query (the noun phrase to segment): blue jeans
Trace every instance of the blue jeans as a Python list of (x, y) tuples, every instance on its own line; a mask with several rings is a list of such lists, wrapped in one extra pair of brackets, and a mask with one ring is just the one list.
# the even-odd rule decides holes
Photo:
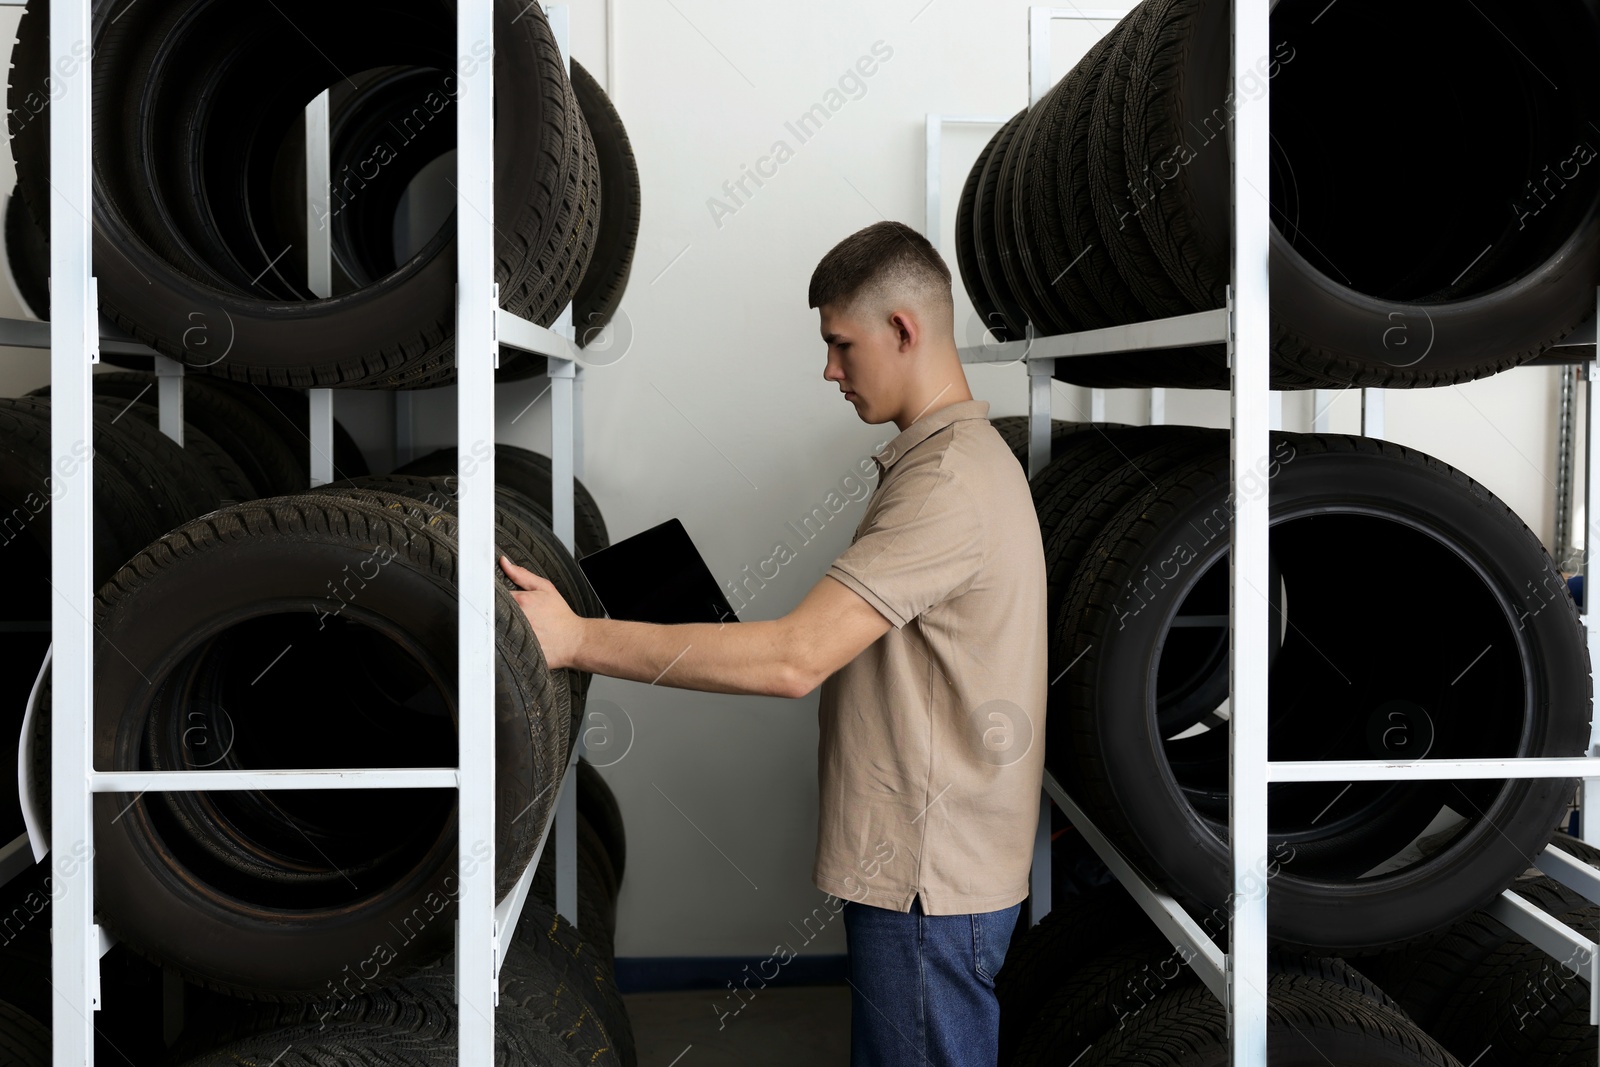
[(988, 913), (928, 916), (922, 912), (919, 895), (906, 914), (848, 900), (843, 906), (851, 987), (851, 1067), (997, 1067), (999, 1007), (994, 991), (994, 978), (1003, 963), (1022, 903)]

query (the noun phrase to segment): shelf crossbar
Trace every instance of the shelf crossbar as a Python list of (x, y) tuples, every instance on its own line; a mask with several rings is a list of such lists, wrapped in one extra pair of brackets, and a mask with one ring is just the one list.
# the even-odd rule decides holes
[(1484, 912), (1542, 951), (1590, 986), (1590, 1025), (1600, 1025), (1600, 956), (1596, 943), (1508, 888), (1490, 904)]
[(1135, 901), (1179, 951), (1179, 956), (1222, 1003), (1227, 1004), (1226, 957), (1221, 949), (1182, 906), (1169, 894), (1159, 888), (1141, 871), (1130, 863), (1065, 791), (1053, 774), (1047, 771), (1044, 776), (1045, 792), (1128, 891)]
[(97, 793), (146, 792), (330, 789), (457, 788), (461, 775), (455, 767), (435, 768), (356, 769), (212, 770), (166, 771), (96, 771), (89, 776), (90, 790)]
[(496, 308), (498, 339), (500, 344), (525, 352), (563, 360), (582, 366), (590, 366), (582, 355), (582, 350), (566, 337), (552, 329), (545, 327), (503, 308)]
[[(559, 820), (551, 819), (546, 822), (530, 860), (512, 889), (495, 907), (496, 938), (500, 945), (505, 946), (516, 927), (531, 889), (531, 885), (551, 834)], [(576, 764), (582, 749), (582, 733), (573, 740), (561, 781), (556, 810), (570, 798), (576, 804)], [(505, 954), (502, 950), (496, 962), (496, 975), (504, 962)], [(560, 911), (561, 880), (558, 876), (557, 885), (557, 910)], [(558, 833), (558, 868), (560, 861), (559, 849), (561, 837)], [(566, 837), (571, 838), (572, 834), (567, 832)], [(575, 867), (575, 855), (572, 861)]]
[(1271, 761), (1266, 764), (1267, 780), (1276, 783), (1301, 782), (1409, 781), (1562, 778), (1600, 775), (1600, 757), (1577, 756), (1573, 757), (1516, 757), (1449, 760), (1445, 759), (1424, 759), (1400, 762), (1376, 760), (1337, 761)]
[(1548, 876), (1583, 896), (1592, 903), (1600, 905), (1600, 869), (1553, 845), (1545, 848), (1534, 860), (1535, 865)]
[(1229, 311), (1225, 308), (1070, 333), (1044, 335), (990, 345), (961, 347), (957, 351), (963, 363), (1011, 363), (1025, 359), (1070, 358), (1174, 348), (1226, 342), (1228, 338)]

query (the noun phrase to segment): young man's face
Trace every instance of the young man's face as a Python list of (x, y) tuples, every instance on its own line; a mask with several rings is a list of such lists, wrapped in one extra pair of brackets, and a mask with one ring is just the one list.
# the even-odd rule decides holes
[(831, 304), (819, 305), (821, 335), (828, 347), (824, 375), (826, 380), (836, 383), (856, 409), (863, 422), (875, 424), (891, 420), (899, 406), (902, 384), (901, 335), (890, 322), (873, 322), (869, 317), (848, 314)]

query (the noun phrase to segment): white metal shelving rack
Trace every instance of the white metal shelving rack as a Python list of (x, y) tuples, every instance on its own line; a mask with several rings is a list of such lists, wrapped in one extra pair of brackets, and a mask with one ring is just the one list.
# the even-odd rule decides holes
[[(1036, 920), (1050, 908), (1049, 801), (1056, 803), (1173, 944), (1187, 948), (1190, 965), (1228, 1012), (1232, 1067), (1267, 1067), (1267, 881), (1254, 875), (1268, 866), (1267, 787), (1272, 782), (1578, 777), (1587, 797), (1600, 782), (1600, 737), (1592, 738), (1589, 757), (1455, 760), (1287, 762), (1267, 759), (1267, 659), (1248, 651), (1268, 647), (1269, 602), (1250, 591), (1267, 587), (1269, 502), (1250, 492), (1251, 460), (1269, 453), (1269, 430), (1282, 417), (1270, 384), (1269, 252), (1270, 204), (1258, 191), (1269, 188), (1270, 83), (1254, 98), (1242, 82), (1240, 58), (1268, 54), (1271, 0), (1231, 0), (1231, 82), (1236, 98), (1252, 104), (1235, 110), (1229, 137), (1234, 237), (1226, 306), (1216, 310), (1098, 330), (1046, 336), (960, 350), (964, 363), (1027, 363), (1029, 380), (1029, 477), (1050, 462), (1053, 371), (1056, 359), (1226, 342), (1231, 376), (1231, 484), (1236, 507), (1230, 543), (1230, 786), (1229, 821), (1233, 900), (1228, 952), (1223, 953), (1177, 902), (1126, 861), (1048, 772), (1032, 877)], [(1538, 947), (1573, 966), (1590, 983), (1592, 1023), (1600, 1024), (1600, 947), (1509, 890), (1491, 906), (1496, 918)], [(1030, 107), (1048, 91), (1048, 30), (1053, 19), (1119, 19), (1125, 12), (1035, 7), (1030, 9)], [(1600, 904), (1600, 871), (1551, 848), (1535, 858), (1539, 869)], [(1005, 122), (1005, 117), (928, 115), (928, 236), (938, 242), (939, 130), (944, 122)], [(1369, 390), (1363, 396), (1362, 433), (1383, 435), (1383, 391)], [(1594, 440), (1593, 385), (1600, 364), (1590, 360), (1586, 376), (1590, 406), (1586, 498), (1600, 452)], [(1152, 422), (1160, 421), (1161, 393), (1152, 390)], [(1586, 552), (1584, 607), (1591, 603)], [(1596, 628), (1589, 626), (1591, 660), (1595, 660)]]
[[(181, 790), (439, 788), (459, 790), (458, 857), (460, 884), (456, 938), (459, 1063), (476, 1067), (492, 1066), (500, 945), (515, 926), (552, 827), (557, 847), (557, 910), (576, 925), (575, 766), (583, 738), (573, 739), (554, 816), (516, 889), (502, 901), (494, 900), (494, 625), (492, 616), (474, 615), (467, 605), (492, 602), (496, 554), (493, 536), (495, 461), (491, 458), (459, 474), (459, 587), (474, 594), (459, 598), (459, 766), (387, 769), (99, 772), (92, 765), (92, 457), (56, 501), (51, 536), (53, 723), (51, 742), (53, 839), (52, 1001), (54, 1067), (86, 1067), (94, 1061), (94, 1013), (100, 1006), (99, 959), (113, 942), (94, 922), (93, 793)], [(457, 435), (495, 426), (493, 373), (501, 344), (547, 357), (552, 411), (552, 526), (569, 552), (575, 548), (573, 482), (579, 450), (576, 396), (586, 362), (571, 340), (570, 306), (552, 331), (501, 309), (494, 277), (493, 170), (493, 64), (483, 64), (457, 96)], [(50, 116), (51, 322), (5, 321), (5, 343), (48, 347), (51, 352), (51, 455), (70, 455), (74, 443), (93, 440), (91, 375), (103, 343), (91, 256), (91, 67), (65, 79)], [(52, 66), (69, 55), (69, 43), (92, 38), (89, 0), (51, 3), (49, 30)], [(327, 390), (311, 390), (313, 485), (332, 480), (333, 394)], [(456, 5), (455, 32), (459, 56), (477, 41), (493, 43), (493, 0), (474, 0)], [(160, 428), (182, 444), (181, 366), (160, 359)], [(308, 112), (308, 168), (315, 168), (319, 142), (326, 174), (326, 126), (315, 107)], [(26, 868), (27, 843), (19, 839), (0, 849), (0, 881)], [(564, 59), (569, 63), (567, 6), (546, 5)], [(123, 338), (107, 337), (106, 350), (148, 355), (150, 350)], [(481, 863), (470, 851), (478, 841), (487, 843), (492, 859)], [(328, 283), (313, 264), (312, 283)]]

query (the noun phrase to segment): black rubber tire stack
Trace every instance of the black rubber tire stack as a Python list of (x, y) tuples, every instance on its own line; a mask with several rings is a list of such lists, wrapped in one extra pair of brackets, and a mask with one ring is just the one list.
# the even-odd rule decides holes
[[(1506, 506), (1464, 475), (1416, 451), (1368, 439), (1279, 433), (1259, 468), (1261, 492), (1271, 485), (1274, 645), (1269, 647), (1273, 759), (1328, 759), (1575, 755), (1583, 749), (1592, 690), (1576, 610), (1545, 549)], [(1226, 436), (1220, 431), (1152, 427), (1114, 432), (1122, 443), (1075, 451), (1034, 479), (1050, 569), (1053, 629), (1047, 765), (1129, 858), (1199, 914), (1210, 914), (1227, 899), (1227, 729), (1215, 711), (1226, 697), (1226, 554), (1232, 513)], [(1522, 871), (1564, 811), (1574, 784), (1568, 780), (1497, 782), (1279, 784), (1269, 792), (1272, 894), (1268, 933), (1282, 943), (1333, 953), (1372, 951), (1435, 931), (1484, 906)], [(1431, 576), (1429, 597), (1385, 601), (1383, 591), (1402, 588), (1418, 570)], [(1452, 811), (1450, 832), (1417, 842), (1424, 828)], [(1474, 686), (1449, 685), (1470, 665)], [(1407, 619), (1425, 604), (1430, 624)]]
[[(409, 1065), (445, 1067), (458, 1062), (458, 1033), (453, 956), (448, 956), (423, 970), (382, 987), (353, 981), (347, 990), (311, 1005), (261, 1005), (249, 1013), (213, 999), (205, 1005), (209, 1012), (178, 1048), (201, 1050), (180, 1061), (191, 1067), (233, 1067), (278, 1061), (298, 1067), (345, 1065)], [(494, 1064), (575, 1067), (591, 1063), (606, 1067), (623, 1067), (598, 1019), (573, 995), (574, 989), (544, 961), (511, 944), (499, 977), (500, 1002), (495, 1011)]]
[[(281, 389), (288, 396), (253, 404), (239, 394), (242, 389), (261, 396), (256, 388), (191, 376), (185, 376), (185, 446), (181, 448), (159, 431), (155, 376), (141, 371), (95, 374), (95, 480), (94, 581), (100, 584), (148, 544), (180, 524), (225, 505), (306, 486), (306, 438), (287, 418), (297, 397), (304, 418), (304, 394)], [(21, 398), (0, 400), (0, 509), (0, 551), (13, 581), (4, 620), (20, 630), (6, 634), (8, 662), (16, 665), (0, 689), (0, 722), (9, 738), (0, 754), (12, 753), (6, 767), (16, 767), (14, 744), (35, 674), (49, 644), (50, 503), (64, 493), (87, 453), (59, 458), (53, 470), (48, 461), (49, 386)], [(14, 838), (23, 827), (14, 789), (0, 794), (0, 829)], [(354, 468), (365, 469), (359, 451), (345, 433), (340, 458)], [(298, 455), (289, 434), (299, 437)]]
[[(1230, 1060), (1226, 1022), (1218, 1001), (1189, 965), (1189, 949), (1176, 950), (1118, 885), (1058, 904), (1039, 924), (1020, 930), (994, 983), (1001, 1008), (1001, 1067), (1042, 1067), (1071, 1063), (1224, 1067)], [(1273, 1063), (1313, 1064), (1321, 1050), (1334, 1062), (1404, 1067), (1460, 1067), (1459, 1061), (1421, 1030), (1398, 1003), (1346, 960), (1278, 948), (1269, 955), (1269, 1043)], [(1225, 927), (1215, 923), (1201, 928), (1225, 948)]]
[(1073, 966), (1113, 947), (1124, 937), (1141, 935), (1148, 922), (1127, 892), (1117, 883), (1091, 893), (1053, 902), (1052, 910), (1037, 924), (1019, 928), (1010, 945), (1002, 968), (995, 977), (995, 992), (1000, 1005), (999, 1040), (999, 1064), (1011, 1064), (1023, 1037), (1057, 987), (1069, 977)]
[(51, 1059), (50, 1031), (36, 1019), (8, 1003), (0, 1001), (0, 1061), (12, 1067), (50, 1067)]
[[(547, 839), (537, 878), (507, 947), (496, 1026), (511, 1035), (532, 1030), (533, 1047), (550, 1058), (515, 1062), (636, 1067), (637, 1054), (628, 1013), (616, 984), (609, 929), (602, 924), (593, 867), (583, 859), (595, 840), (580, 814), (579, 930), (554, 910), (551, 857), (554, 843)], [(168, 1057), (175, 1062), (235, 1063), (243, 1050), (313, 1035), (359, 1044), (393, 1035), (404, 1044), (413, 1030), (432, 1032), (437, 1040), (450, 1041), (455, 1005), (451, 958), (446, 958), (402, 979), (348, 974), (312, 1000), (281, 1002), (243, 999), (200, 986), (186, 988), (186, 1029)], [(614, 800), (597, 775), (580, 775), (579, 808), (614, 807)]]
[[(1028, 463), (1028, 416), (999, 416), (990, 420), (1026, 471)], [(1065, 443), (1067, 438), (1083, 432), (1104, 432), (1112, 429), (1125, 428), (1126, 424), (1112, 423), (1082, 423), (1052, 418), (1051, 443), (1051, 461), (1060, 458), (1066, 451)]]
[[(293, 456), (296, 473), (291, 483), (278, 486), (262, 495), (280, 495), (308, 488), (311, 465), (310, 408), (309, 398), (304, 390), (233, 382), (210, 378), (202, 378), (210, 389), (231, 395), (236, 402), (251, 409), (255, 416), (254, 422), (276, 435)], [(333, 427), (333, 473), (336, 478), (360, 477), (370, 472), (365, 456), (342, 422), (336, 416)]]
[[(1584, 747), (1592, 688), (1575, 608), (1549, 556), (1507, 506), (1457, 471), (1412, 449), (1356, 437), (1274, 433), (1271, 454), (1256, 465), (1256, 492), (1271, 490), (1270, 750), (1274, 760), (1576, 755)], [(1227, 432), (1201, 427), (1055, 427), (1053, 460), (1029, 482), (1045, 544), (1052, 636), (1046, 765), (1125, 855), (1180, 901), (1222, 947), (1227, 940), (1227, 546), (1233, 512)], [(1577, 1062), (1594, 1052), (1585, 985), (1559, 982), (1527, 1013), (1528, 1035), (1506, 1033), (1519, 1020), (1504, 999), (1560, 968), (1483, 916), (1471, 916), (1522, 874), (1568, 806), (1573, 781), (1275, 784), (1269, 792), (1269, 934), (1275, 946), (1270, 1029), (1273, 1054), (1295, 1063), (1297, 1029), (1356, 1063), (1466, 1063), (1493, 1040), (1510, 1050), (1498, 1063)], [(1227, 1040), (1212, 996), (1118, 885), (1059, 901), (1037, 928), (1020, 927), (1000, 976), (1002, 1064), (1226, 1062)], [(1285, 968), (1284, 960), (1347, 956), (1383, 983), (1407, 976), (1375, 1013), (1326, 988), (1335, 960), (1314, 975)], [(1595, 924), (1594, 908), (1537, 882), (1529, 897), (1583, 929)], [(1430, 576), (1426, 597), (1384, 598), (1417, 572)], [(1010, 443), (1021, 444), (1023, 419), (996, 426)], [(1477, 929), (1472, 960), (1450, 948)], [(1435, 958), (1438, 984), (1421, 977)], [(1472, 686), (1450, 686), (1470, 667)]]
[[(1479, 378), (1533, 359), (1591, 316), (1600, 249), (1600, 154), (1587, 120), (1600, 102), (1600, 75), (1591, 58), (1600, 40), (1600, 18), (1588, 5), (1566, 1), (1529, 8), (1498, 0), (1476, 20), (1459, 20), (1433, 4), (1413, 5), (1391, 25), (1396, 34), (1427, 36), (1439, 47), (1380, 87), (1358, 75), (1373, 48), (1368, 27), (1394, 10), (1378, 0), (1361, 0), (1326, 18), (1316, 0), (1284, 0), (1271, 13), (1273, 50), (1253, 65), (1258, 83), (1272, 82), (1271, 278), (1274, 388), (1439, 386)], [(1091, 329), (1224, 307), (1231, 235), (1227, 138), (1233, 118), (1256, 97), (1236, 101), (1230, 92), (1227, 0), (1146, 0), (1118, 22), (1044, 97), (997, 129), (969, 172), (956, 217), (956, 262), (977, 314), (1001, 340)], [(1061, 360), (1055, 377), (1087, 386), (1228, 387), (1223, 345)], [(1398, 152), (1366, 117), (1395, 109), (1428, 115), (1440, 140), (1476, 144), (1486, 163), (1461, 180), (1447, 180), (1420, 154)], [(1463, 97), (1445, 95), (1446, 85), (1463, 85)]]
[(595, 143), (600, 173), (600, 216), (593, 258), (573, 298), (573, 322), (579, 347), (589, 346), (616, 314), (628, 282), (641, 218), (641, 184), (637, 163), (619, 112), (596, 80), (577, 60), (572, 61), (571, 75), (573, 88)]
[[(59, 876), (54, 853), (0, 886), (0, 1003), (0, 1063), (49, 1067), (52, 1013), (51, 907)], [(100, 960), (101, 1006), (94, 1017), (94, 1051), (97, 1062), (165, 1063), (166, 1045), (161, 1039), (162, 975), (159, 967), (115, 944)], [(34, 1058), (40, 1050), (32, 1041), (43, 1038), (42, 1058)]]
[[(303, 491), (310, 485), (309, 401), (302, 391), (251, 386), (198, 375), (185, 375), (183, 381), (184, 423), (208, 437), (238, 465), (252, 488), (251, 497), (274, 496)], [(156, 375), (150, 372), (114, 371), (95, 374), (92, 380), (95, 395), (132, 402), (155, 411), (158, 406), (159, 392)], [(359, 447), (340, 421), (334, 419), (335, 470), (341, 477), (358, 477), (369, 472)], [(31, 391), (28, 396), (44, 397), (50, 394), (49, 385)]]
[[(396, 62), (432, 73), (426, 87), (405, 81), (406, 92), (357, 99), (371, 105), (339, 128), (359, 131), (400, 116), (380, 164), (400, 161), (370, 198), (375, 205), (392, 203), (403, 183), (452, 143), (454, 96), (471, 90), (471, 74), (489, 55), (454, 57), (451, 7), (429, 0), (391, 0), (381, 11), (360, 3), (307, 3), (243, 16), (196, 0), (166, 0), (128, 12), (105, 0), (92, 6), (95, 84), (118, 86), (95, 110), (92, 144), (97, 183), (93, 244), (103, 314), (156, 351), (207, 373), (262, 385), (415, 388), (454, 380), (455, 224), (448, 221), (414, 256), (371, 279), (344, 256), (354, 287), (320, 299), (308, 289), (304, 258), (277, 252), (304, 245), (304, 215), (282, 207), (304, 201), (303, 179), (296, 179), (296, 132), (307, 100), (344, 77)], [(503, 308), (548, 326), (579, 289), (597, 239), (601, 178), (596, 148), (543, 10), (504, 0), (496, 4), (496, 275)], [(21, 19), (9, 82), (11, 112), (28, 117), (13, 130), (20, 196), (48, 239), (49, 142), (40, 87), (52, 83), (47, 0), (34, 0)], [(354, 206), (342, 222), (340, 250), (388, 237), (381, 211), (365, 210), (360, 167), (333, 174), (332, 214)], [(336, 159), (355, 151), (348, 142), (329, 146)]]
[[(246, 487), (244, 476), (220, 448), (193, 427), (186, 427), (186, 433), (194, 433), (195, 448), (182, 448), (155, 428), (154, 421), (139, 414), (129, 415), (130, 405), (109, 398), (93, 400), (95, 431), (94, 450), (96, 457), (115, 464), (150, 514), (140, 533), (153, 529), (157, 535), (218, 507), (229, 492), (229, 486)], [(24, 397), (2, 401), (13, 410), (31, 412), (41, 424), (49, 424), (50, 399), (42, 397)]]
[[(98, 767), (144, 769), (455, 765), (455, 520), (444, 511), (395, 494), (349, 489), (269, 499), (219, 510), (163, 536), (122, 568), (97, 596), (96, 758)], [(98, 875), (123, 891), (100, 896), (100, 919), (125, 945), (173, 967), (192, 981), (247, 998), (305, 999), (321, 995), (345, 965), (380, 954), (391, 978), (439, 959), (449, 948), (456, 860), (454, 796), (443, 790), (97, 795), (95, 807)], [(503, 897), (527, 863), (554, 806), (552, 790), (571, 725), (565, 677), (545, 669), (538, 643), (501, 577), (492, 607), (497, 627), (497, 894)], [(48, 700), (35, 718), (34, 775), (39, 797), (48, 796)], [(307, 698), (306, 678), (324, 679)]]
[(619, 884), (625, 872), (626, 854), (626, 834), (620, 807), (614, 794), (594, 765), (581, 755), (576, 764), (578, 809), (601, 843)]
[[(160, 0), (136, 11), (93, 0), (91, 40), (72, 51), (100, 85), (90, 139), (96, 194), (90, 227), (103, 316), (141, 342), (185, 365), (183, 448), (159, 432), (158, 383), (148, 358), (106, 354), (129, 371), (94, 376), (96, 701), (91, 720), (96, 766), (147, 769), (454, 765), (455, 759), (456, 479), (373, 474), (345, 426), (334, 423), (333, 485), (310, 490), (309, 387), (421, 389), (455, 381), (455, 204), (435, 223), (415, 209), (454, 148), (457, 100), (485, 63), (495, 63), (494, 272), (502, 308), (548, 327), (570, 302), (580, 347), (619, 317), (640, 224), (640, 172), (619, 113), (587, 70), (564, 62), (542, 7), (495, 0), (495, 48), (454, 49), (454, 5), (436, 0), (300, 0), (241, 14), (202, 0)], [(370, 1013), (302, 1038), (290, 1060), (454, 1062), (451, 925), (457, 857), (455, 799), (447, 790), (223, 791), (95, 798), (99, 920), (119, 941), (101, 967), (116, 993), (115, 1026), (162, 988), (160, 964), (218, 1002), (242, 997), (275, 1027), (306, 1024), (306, 1003), (383, 954)], [(580, 940), (530, 899), (534, 935), (506, 948), (499, 1052), (521, 1063), (634, 1064), (610, 953), (625, 844), (616, 800), (587, 763), (579, 778), (579, 884), (594, 942)], [(558, 781), (582, 724), (588, 673), (551, 669), (499, 571), (490, 611), (495, 623), (496, 893), (508, 893), (549, 826)], [(36, 663), (47, 641), (50, 503), (83, 460), (48, 453), (50, 389), (0, 404), (0, 501), (15, 587), (6, 619), (32, 628), (7, 647)], [(49, 96), (66, 71), (48, 42), (49, 0), (33, 0), (20, 23), (8, 87), (18, 184), (6, 210), (6, 250), (16, 288), (37, 318), (49, 319)], [(554, 582), (581, 613), (603, 612), (571, 554), (551, 533), (549, 459), (503, 445), (495, 548)], [(307, 245), (304, 102), (330, 89), (332, 295), (312, 293), (303, 248)], [(34, 800), (49, 796), (50, 687), (46, 673), (32, 728)], [(609, 543), (595, 501), (579, 486), (579, 552)], [(11, 983), (0, 983), (0, 1059), (33, 1060), (3, 1001)], [(545, 359), (502, 347), (497, 382), (542, 373)], [(3, 726), (24, 708), (30, 672), (14, 670)], [(161, 1051), (142, 1024), (134, 1059), (152, 1062)], [(20, 822), (20, 811), (0, 801), (0, 829)]]
[[(1278, 958), (1268, 972), (1267, 1048), (1269, 1061), (1276, 1064), (1355, 1063), (1377, 1067), (1462, 1067), (1460, 1062), (1401, 1013), (1374, 996), (1377, 990), (1335, 959)], [(1086, 1067), (1222, 1067), (1231, 1062), (1228, 1022), (1221, 1006), (1209, 989), (1191, 984), (1157, 997), (1117, 1032), (1097, 1040), (1082, 1062)], [(1034, 1063), (1060, 1062), (1045, 1058)]]
[[(494, 451), (497, 467), (497, 487), (514, 490), (546, 511), (551, 507), (553, 484), (550, 458), (542, 454), (512, 445), (496, 444)], [(574, 527), (575, 549), (572, 555), (576, 559), (609, 546), (610, 542), (603, 518), (594, 497), (578, 478), (574, 478)], [(394, 473), (407, 475), (457, 477), (459, 463), (457, 449), (447, 448), (430, 453), (397, 469)], [(481, 450), (469, 447), (469, 455), (481, 458)]]
[[(193, 1020), (172, 1052), (175, 1061), (195, 1066), (266, 1062), (287, 1050), (300, 1058), (289, 1061), (305, 1065), (345, 1063), (446, 1065), (455, 1063), (457, 1031), (453, 958), (447, 957), (421, 971), (383, 986), (357, 980), (315, 1002), (293, 1004), (251, 1003), (191, 989), (188, 1013)], [(593, 946), (555, 912), (530, 899), (507, 946), (496, 1016), (496, 1063), (551, 1067), (637, 1067), (632, 1028), (621, 999)]]
[[(548, 515), (515, 490), (497, 487), (496, 521), (498, 542), (516, 564), (552, 581), (575, 612), (586, 617), (603, 617), (604, 611), (573, 559), (550, 529)], [(392, 494), (418, 501), (452, 515), (456, 515), (456, 482), (453, 478), (397, 475), (370, 475), (318, 487), (315, 491), (349, 495), (369, 491)], [(571, 719), (559, 760), (563, 766), (581, 727), (586, 694), (592, 677), (590, 672), (561, 668), (570, 695)]]
[[(1524, 940), (1487, 913), (1478, 912), (1434, 935), (1365, 962), (1367, 971), (1424, 1027), (1466, 1063), (1476, 1059), (1482, 1067), (1507, 1067), (1535, 1063), (1557, 1067), (1580, 1067), (1596, 1060), (1597, 1028), (1589, 1022), (1589, 993), (1579, 960), (1559, 960)], [(1532, 868), (1507, 887), (1591, 940), (1600, 932), (1600, 907), (1540, 871)], [(1563, 851), (1590, 865), (1600, 864), (1600, 850), (1560, 832), (1551, 839), (1550, 849)]]
[[(578, 925), (585, 937), (600, 947), (607, 961), (613, 960), (616, 923), (616, 903), (620, 888), (620, 880), (604, 842), (581, 811), (577, 818), (577, 895)], [(553, 847), (547, 844), (535, 873), (531, 895), (553, 908), (556, 904), (555, 859)]]
[[(5, 768), (16, 769), (17, 741), (27, 700), (49, 644), (51, 524), (52, 504), (70, 490), (89, 452), (88, 445), (51, 463), (49, 440), (49, 402), (45, 398), (0, 399), (0, 557), (10, 578), (4, 610), (7, 674), (0, 688), (0, 729), (7, 738), (0, 746)], [(241, 495), (253, 495), (243, 473), (219, 447), (192, 425), (188, 427), (190, 449), (180, 449), (138, 413), (126, 414), (120, 401), (95, 400), (93, 581), (102, 582), (146, 544), (169, 529)], [(24, 830), (15, 785), (0, 791), (0, 831), (9, 842)], [(3, 780), (14, 783), (14, 774), (7, 769)]]
[(14, 188), (7, 198), (4, 222), (6, 259), (10, 276), (25, 309), (36, 319), (49, 321), (49, 242)]

